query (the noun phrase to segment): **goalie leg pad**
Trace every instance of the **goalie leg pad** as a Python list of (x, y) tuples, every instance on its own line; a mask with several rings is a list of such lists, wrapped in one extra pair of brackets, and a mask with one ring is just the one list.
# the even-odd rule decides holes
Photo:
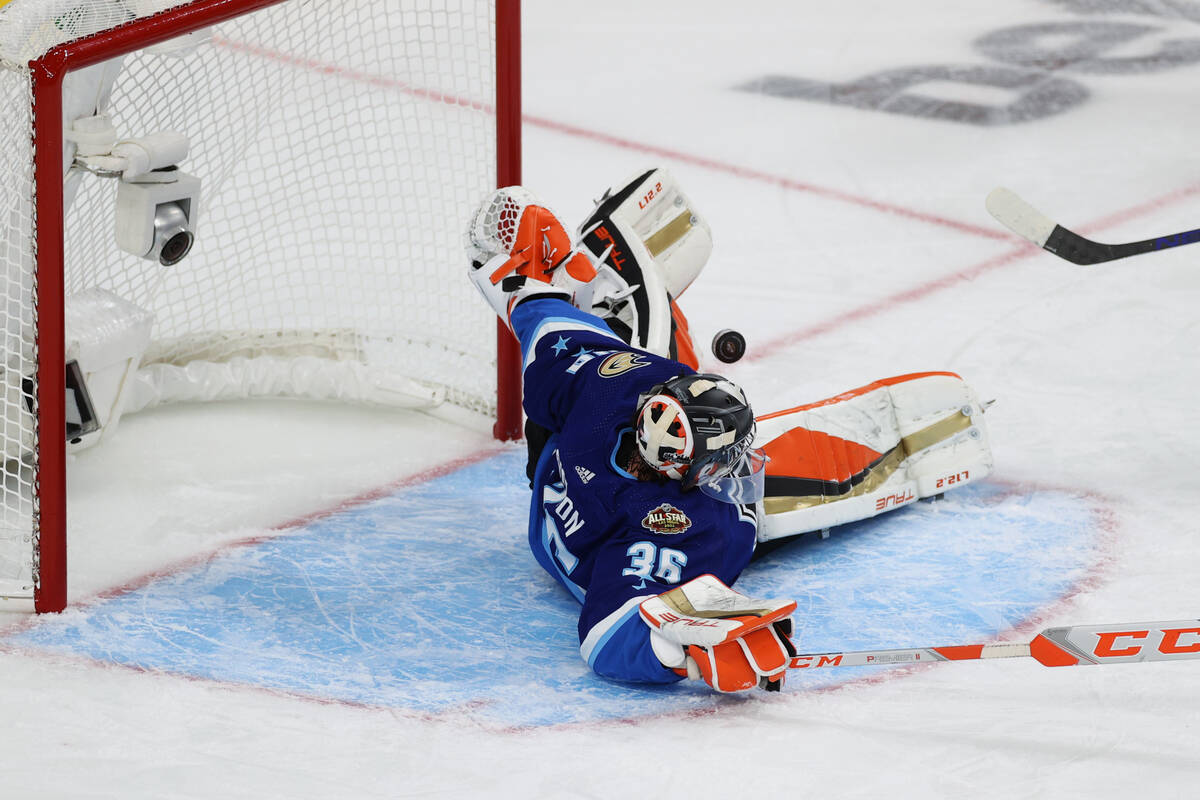
[(630, 331), (629, 344), (665, 357), (669, 356), (672, 331), (670, 298), (662, 282), (662, 276), (645, 246), (625, 221), (593, 217), (580, 243), (599, 263), (599, 275), (593, 283), (587, 310), (603, 318), (614, 318)]
[(992, 459), (984, 418), (985, 403), (954, 373), (930, 372), (886, 378), (826, 400), (759, 417), (757, 442), (771, 459), (767, 467), (765, 517), (759, 529), (759, 541), (795, 535), (865, 519), (984, 478), (992, 471)]
[(672, 174), (664, 168), (656, 168), (632, 176), (617, 191), (607, 190), (593, 212), (580, 228), (581, 237), (597, 224), (606, 220), (624, 225), (631, 237), (643, 244), (658, 274), (658, 282), (673, 298), (678, 298), (702, 271), (712, 253), (712, 240), (710, 227), (683, 192)]
[(689, 364), (694, 357), (689, 338), (680, 358), (677, 312), (673, 302), (690, 284), (706, 264), (712, 248), (711, 232), (667, 170), (658, 168), (635, 175), (618, 190), (607, 190), (579, 230), (580, 242), (600, 264), (601, 279), (597, 281), (589, 305), (579, 306), (620, 324), (614, 326), (630, 344)]

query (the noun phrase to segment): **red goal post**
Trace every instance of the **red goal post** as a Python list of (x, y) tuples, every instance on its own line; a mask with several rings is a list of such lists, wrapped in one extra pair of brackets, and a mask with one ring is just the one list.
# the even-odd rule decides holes
[[(204, 47), (221, 51), (221, 61), (237, 65), (212, 91), (214, 104), (246, 92), (228, 119), (206, 120), (208, 140), (187, 129), (194, 119), (170, 120), (193, 138), (192, 153), (180, 166), (191, 171), (194, 159), (211, 167), (199, 176), (207, 183), (193, 252), (176, 268), (159, 267), (143, 282), (158, 293), (182, 270), (237, 265), (236, 273), (211, 272), (162, 302), (140, 283), (114, 294), (152, 309), (156, 335), (181, 307), (190, 319), (196, 305), (235, 306), (247, 296), (262, 304), (176, 330), (148, 345), (167, 371), (213, 356), (215, 336), (230, 361), (276, 363), (287, 354), (268, 349), (296, 339), (306, 370), (316, 348), (330, 347), (329, 362), (363, 380), (365, 398), (350, 390), (345, 397), (376, 404), (401, 381), (421, 397), (413, 405), (449, 402), (494, 415), (496, 438), (519, 438), (521, 426), (519, 353), (514, 339), (477, 300), (462, 297), (462, 256), (457, 233), (486, 189), (521, 182), (520, 0), (463, 0), (449, 13), (433, 2), (411, 2), (415, 31), (395, 29), (394, 8), (362, 3), (332, 3), (347, 65), (326, 42), (317, 5), (300, 0), (194, 0), (54, 45), (28, 62), (32, 136), (31, 258), (32, 348), (24, 370), (10, 357), (8, 399), (18, 378), (32, 424), (25, 445), (6, 442), (5, 528), (13, 539), (14, 521), (29, 517), (29, 583), (37, 612), (60, 611), (67, 603), (66, 429), (69, 298), (95, 285), (110, 290), (119, 282), (108, 273), (81, 279), (73, 270), (105, 259), (92, 246), (111, 237), (107, 194), (93, 187), (76, 194), (75, 205), (104, 207), (95, 221), (82, 218), (65, 200), (64, 81), (73, 74), (199, 32), (212, 31)], [(238, 194), (215, 181), (214, 172), (249, 191), (287, 175), (288, 184), (254, 202), (285, 218), (294, 210), (301, 220), (279, 234), (281, 253), (267, 253), (268, 270), (252, 276), (256, 229), (240, 228), (253, 208), (222, 211)], [(412, 226), (411, 237), (390, 238), (389, 215), (340, 242), (345, 227), (322, 231), (320, 224), (345, 204), (366, 215), (394, 202), (432, 213), (410, 221), (397, 210), (395, 227)], [(146, 73), (155, 79), (122, 99), (128, 109), (172, 102), (154, 93), (162, 75), (162, 92), (187, 91), (206, 80), (200, 69), (171, 62)], [(276, 127), (250, 83), (275, 82), (261, 92), (286, 96), (303, 110)], [(224, 27), (268, 12), (263, 44), (247, 26), (228, 34)], [(319, 381), (314, 396), (342, 397), (341, 371)], [(294, 285), (324, 271), (339, 270), (332, 283), (302, 292)], [(322, 299), (344, 291), (346, 312), (322, 318)], [(224, 160), (211, 156), (225, 136), (245, 151)], [(309, 16), (304, 33), (279, 34), (294, 12)], [(135, 114), (115, 111), (112, 119), (123, 137), (154, 133), (121, 128)], [(496, 363), (491, 385), (473, 384), (480, 363)], [(480, 66), (482, 45), (465, 37), (464, 28), (490, 39), (490, 58)], [(372, 263), (371, 282), (348, 287), (366, 260)], [(320, 263), (292, 274), (291, 252)], [(382, 363), (382, 377), (360, 372), (358, 361)], [(391, 311), (409, 293), (418, 295), (412, 311)], [(287, 285), (284, 300), (261, 300), (280, 285)], [(232, 396), (278, 393), (239, 386)], [(480, 97), (486, 74), (490, 71), (492, 97)], [(406, 39), (394, 48), (377, 42), (401, 34)], [(359, 105), (337, 105), (352, 94), (364, 95)], [(282, 395), (309, 396), (289, 382)], [(8, 216), (22, 221), (19, 196)], [(104, 0), (78, 0), (79, 8), (103, 5)], [(361, 32), (344, 17), (362, 14)], [(302, 73), (295, 87), (279, 74)], [(313, 118), (326, 106), (337, 106), (326, 119)], [(240, 291), (224, 297), (217, 292), (234, 283)], [(5, 408), (9, 422), (25, 408)], [(305, 196), (312, 184), (320, 184), (320, 194)], [(85, 175), (90, 188), (105, 181)], [(471, 326), (446, 330), (471, 317)], [(311, 138), (322, 147), (301, 148)], [(478, 335), (480, 318), (489, 334)], [(478, 156), (490, 138), (490, 153)]]

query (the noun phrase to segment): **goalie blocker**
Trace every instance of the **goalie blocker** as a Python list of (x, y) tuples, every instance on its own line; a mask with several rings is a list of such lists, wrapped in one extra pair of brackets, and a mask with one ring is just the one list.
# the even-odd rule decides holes
[(640, 616), (651, 628), (651, 646), (659, 660), (682, 676), (703, 680), (716, 690), (726, 693), (758, 688), (778, 692), (782, 687), (790, 660), (797, 654), (790, 640), (792, 629), (791, 616), (797, 608), (794, 600), (755, 600), (731, 589), (713, 575), (702, 575), (667, 592), (647, 599), (640, 604)]

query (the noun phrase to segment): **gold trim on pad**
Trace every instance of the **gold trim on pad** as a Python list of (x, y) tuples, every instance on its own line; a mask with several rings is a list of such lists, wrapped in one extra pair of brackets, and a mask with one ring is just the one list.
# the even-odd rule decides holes
[(863, 480), (846, 493), (834, 495), (771, 496), (763, 498), (764, 513), (774, 514), (814, 507), (868, 494), (882, 486), (910, 455), (950, 438), (971, 426), (970, 417), (958, 411), (951, 415), (905, 437), (873, 466), (867, 471)]
[(681, 586), (659, 595), (663, 602), (682, 614), (696, 618), (723, 619), (738, 616), (754, 616), (763, 617), (774, 610), (770, 608), (739, 608), (735, 610), (700, 610), (695, 608), (688, 598), (682, 586)]
[(645, 244), (651, 256), (655, 257), (673, 245), (692, 228), (692, 212), (687, 208), (682, 213), (654, 234), (645, 240)]

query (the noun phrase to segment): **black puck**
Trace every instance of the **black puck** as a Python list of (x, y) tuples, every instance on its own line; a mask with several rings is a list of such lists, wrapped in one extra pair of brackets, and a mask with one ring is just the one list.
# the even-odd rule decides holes
[(721, 361), (725, 363), (733, 363), (742, 358), (746, 350), (746, 341), (743, 335), (734, 329), (723, 329), (714, 336), (711, 347), (714, 355)]

